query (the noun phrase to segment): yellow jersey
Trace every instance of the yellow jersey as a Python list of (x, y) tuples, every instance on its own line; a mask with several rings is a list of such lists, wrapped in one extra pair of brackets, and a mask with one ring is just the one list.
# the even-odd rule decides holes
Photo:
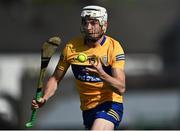
[[(83, 110), (87, 110), (93, 108), (102, 103), (108, 101), (112, 101), (116, 102), (123, 103), (123, 96), (113, 91), (111, 86), (107, 83), (102, 81), (102, 80), (99, 76), (90, 74), (84, 71), (86, 67), (93, 67), (90, 63), (91, 60), (96, 61), (97, 56), (101, 59), (103, 68), (105, 72), (111, 75), (111, 69), (114, 68), (120, 68), (124, 70), (125, 61), (125, 57), (124, 52), (119, 42), (114, 39), (110, 37), (105, 35), (102, 41), (98, 46), (94, 48), (90, 48), (85, 45), (83, 37), (80, 36), (73, 39), (68, 42), (65, 47), (62, 53), (61, 54), (60, 59), (57, 66), (59, 70), (67, 70), (70, 65), (71, 65), (73, 73), (76, 79), (77, 88), (80, 96), (81, 105), (81, 109)], [(85, 53), (87, 56), (88, 60), (82, 63), (77, 60), (77, 57), (79, 53)]]

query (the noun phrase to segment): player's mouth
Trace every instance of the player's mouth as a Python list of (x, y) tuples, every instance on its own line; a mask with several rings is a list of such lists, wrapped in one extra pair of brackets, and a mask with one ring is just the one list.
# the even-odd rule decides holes
[(92, 36), (97, 35), (99, 34), (97, 33), (88, 33), (88, 35)]

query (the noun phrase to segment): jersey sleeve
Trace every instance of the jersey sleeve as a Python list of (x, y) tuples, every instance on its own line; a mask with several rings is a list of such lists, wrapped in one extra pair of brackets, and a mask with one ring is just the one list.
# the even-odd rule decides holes
[(67, 45), (63, 50), (63, 51), (60, 56), (59, 62), (58, 63), (57, 68), (63, 71), (65, 70), (66, 71), (69, 67), (70, 65), (67, 60), (68, 49)]
[(115, 68), (120, 68), (124, 70), (125, 62), (125, 55), (123, 49), (118, 41), (114, 46), (113, 52), (112, 55), (112, 67)]

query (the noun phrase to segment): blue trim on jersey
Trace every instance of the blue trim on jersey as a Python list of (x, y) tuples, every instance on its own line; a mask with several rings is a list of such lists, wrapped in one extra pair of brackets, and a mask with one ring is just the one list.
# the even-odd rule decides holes
[(125, 55), (123, 54), (119, 54), (117, 55), (116, 56), (116, 61), (123, 60), (125, 60)]
[(101, 46), (105, 43), (106, 39), (106, 36), (104, 36), (103, 39), (100, 44)]
[[(85, 69), (86, 67), (91, 68), (92, 68), (92, 66), (78, 65), (73, 64), (71, 65), (73, 73), (76, 79), (81, 80), (79, 81), (90, 82), (102, 82), (102, 79), (96, 75), (93, 75), (86, 72)], [(112, 75), (111, 66), (105, 67), (104, 65), (103, 68), (104, 70), (107, 74)]]
[(85, 69), (86, 67), (91, 68), (93, 67), (91, 66), (76, 65), (73, 64), (71, 65), (73, 73), (76, 79), (81, 80), (79, 81), (90, 82), (102, 82), (102, 79), (101, 81), (100, 77), (93, 75), (90, 74), (85, 71)]
[(100, 118), (107, 120), (113, 123), (114, 123), (115, 129), (117, 129), (118, 128), (120, 123), (122, 119), (123, 113), (123, 103), (119, 103), (110, 101), (106, 102), (105, 102), (92, 109), (83, 111), (83, 116), (84, 124), (86, 129), (91, 129), (92, 126), (95, 119)]

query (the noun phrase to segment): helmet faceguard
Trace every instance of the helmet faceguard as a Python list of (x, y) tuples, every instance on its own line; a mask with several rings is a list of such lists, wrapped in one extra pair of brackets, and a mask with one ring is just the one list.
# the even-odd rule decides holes
[[(84, 7), (81, 13), (82, 22), (81, 25), (81, 31), (85, 36), (85, 38), (90, 39), (94, 42), (98, 40), (99, 38), (100, 37), (105, 34), (107, 26), (107, 12), (105, 8), (104, 7), (96, 6), (87, 6), (85, 7)], [(101, 26), (102, 32), (100, 33), (98, 38), (93, 38), (89, 36), (88, 35), (84, 27), (83, 26), (83, 21), (87, 20), (85, 19), (94, 19), (99, 21), (99, 25)]]

